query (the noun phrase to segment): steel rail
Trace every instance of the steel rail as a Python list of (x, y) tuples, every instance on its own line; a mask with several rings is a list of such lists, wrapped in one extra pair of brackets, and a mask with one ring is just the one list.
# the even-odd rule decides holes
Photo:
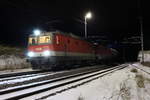
[(24, 75), (13, 77), (4, 78), (0, 79), (0, 82), (13, 80), (18, 79), (24, 78), (33, 77), (37, 76), (42, 75), (50, 74), (52, 72), (44, 72), (46, 73), (42, 72), (44, 73), (40, 73), (34, 74)]
[[(69, 81), (65, 83), (60, 84), (50, 87), (39, 90), (33, 91), (32, 92), (23, 94), (8, 98), (6, 99), (9, 100), (20, 99), (26, 97), (39, 93), (53, 89), (59, 87), (69, 84), (71, 84), (71, 83), (79, 81), (90, 77), (104, 73), (112, 70), (113, 69), (115, 68), (110, 68), (110, 69), (97, 73), (92, 75), (81, 78), (75, 80)], [(2, 91), (1, 90), (0, 94), (6, 94), (17, 91), (26, 89), (30, 89), (34, 87), (41, 86), (42, 85), (51, 83), (56, 82), (63, 80), (72, 78), (80, 76), (91, 73), (95, 72), (93, 71), (90, 71), (86, 72), (77, 74), (64, 77), (51, 80), (43, 83), (39, 83), (24, 87), (22, 87), (10, 90)], [(121, 66), (117, 67), (116, 66), (116, 70), (118, 67), (118, 70), (123, 68), (127, 66), (119, 67)], [(96, 70), (95, 71), (96, 73)]]
[(46, 84), (59, 81), (69, 78), (71, 78), (77, 76), (86, 74), (90, 72), (94, 72), (100, 69), (98, 68), (87, 72), (75, 74), (67, 76), (63, 76), (58, 78), (56, 78), (49, 80), (36, 83), (31, 83), (31, 86), (30, 84), (23, 86), (22, 86), (15, 88), (10, 89), (8, 88), (9, 89), (0, 90), (0, 94), (3, 95), (1, 94), (6, 94), (12, 92), (19, 91), (17, 90), (22, 90), (34, 87)]
[[(112, 72), (105, 73), (99, 76), (97, 76), (88, 80), (77, 84), (66, 88), (61, 90), (56, 91), (56, 92), (51, 93), (45, 96), (41, 97), (35, 100), (42, 100), (55, 95), (58, 93), (60, 93), (70, 89), (72, 89), (85, 84), (92, 81), (104, 76), (114, 72), (118, 70), (120, 70), (126, 67), (121, 67), (123, 68), (120, 68), (116, 70), (110, 71)], [(68, 84), (63, 84), (66, 85)], [(79, 81), (80, 81), (80, 80), (79, 79)]]
[[(41, 77), (38, 77), (34, 78), (34, 77), (32, 78), (32, 76), (31, 77), (27, 77), (27, 79), (29, 78), (31, 78), (33, 79), (29, 79), (31, 80), (19, 81), (17, 82), (16, 80), (15, 84), (13, 81), (15, 80), (6, 81), (8, 83), (9, 81), (9, 84), (2, 84), (0, 85), (1, 87), (0, 91), (3, 89), (9, 88), (13, 86), (15, 87), (16, 86), (20, 86), (31, 83), (36, 82), (40, 82), (46, 80), (52, 79), (60, 77), (74, 73), (79, 73), (77, 72), (81, 71), (85, 72), (87, 70), (91, 70), (99, 68), (96, 66), (92, 66), (94, 67), (87, 67), (75, 69), (68, 70), (58, 71), (60, 72), (47, 73), (47, 75), (42, 76), (41, 74)], [(101, 66), (103, 69), (107, 66), (104, 65), (101, 65)], [(12, 81), (14, 83), (11, 83), (11, 81)], [(7, 87), (5, 88), (2, 87)], [(23, 78), (25, 79), (26, 79), (26, 78)]]
[(20, 76), (25, 75), (34, 74), (46, 72), (47, 71), (42, 70), (44, 71), (33, 71), (21, 72), (14, 73), (8, 74), (0, 74), (0, 78), (6, 78)]

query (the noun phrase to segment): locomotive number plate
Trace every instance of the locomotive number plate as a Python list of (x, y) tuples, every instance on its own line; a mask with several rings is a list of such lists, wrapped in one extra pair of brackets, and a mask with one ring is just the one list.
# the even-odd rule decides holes
[(37, 52), (38, 51), (42, 50), (42, 48), (36, 48)]

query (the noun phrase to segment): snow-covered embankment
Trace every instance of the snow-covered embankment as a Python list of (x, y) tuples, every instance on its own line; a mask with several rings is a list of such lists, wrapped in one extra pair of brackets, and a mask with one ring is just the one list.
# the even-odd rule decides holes
[(61, 93), (57, 93), (56, 95), (45, 98), (45, 100), (150, 100), (150, 75), (146, 73), (141, 70), (137, 69), (138, 66), (139, 68), (148, 71), (146, 72), (150, 72), (150, 68), (142, 66), (140, 63), (136, 63), (136, 67), (132, 65), (130, 65), (127, 67), (121, 70), (119, 70), (115, 72), (108, 75), (103, 76), (98, 79), (88, 83), (67, 91)]
[(0, 70), (8, 70), (6, 69), (10, 70), (24, 68), (30, 67), (30, 64), (26, 62), (26, 61), (24, 57), (21, 57), (13, 55), (1, 55), (0, 58)]

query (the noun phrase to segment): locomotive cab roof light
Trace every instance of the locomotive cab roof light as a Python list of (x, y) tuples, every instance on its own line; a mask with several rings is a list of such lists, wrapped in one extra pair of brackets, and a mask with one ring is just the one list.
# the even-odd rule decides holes
[(33, 32), (35, 36), (39, 36), (41, 33), (41, 31), (37, 29), (33, 31)]

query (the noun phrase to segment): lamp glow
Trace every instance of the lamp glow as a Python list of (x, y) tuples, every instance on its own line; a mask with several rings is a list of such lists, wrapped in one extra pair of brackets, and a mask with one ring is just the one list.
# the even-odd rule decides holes
[(85, 17), (86, 18), (90, 19), (92, 16), (91, 12), (88, 12)]
[(44, 51), (43, 54), (45, 56), (50, 56), (50, 51), (46, 50), (48, 51)]
[(32, 57), (34, 56), (34, 53), (33, 52), (29, 52), (28, 51), (27, 56)]
[(39, 30), (35, 30), (33, 31), (35, 36), (37, 36), (41, 34), (41, 31)]

